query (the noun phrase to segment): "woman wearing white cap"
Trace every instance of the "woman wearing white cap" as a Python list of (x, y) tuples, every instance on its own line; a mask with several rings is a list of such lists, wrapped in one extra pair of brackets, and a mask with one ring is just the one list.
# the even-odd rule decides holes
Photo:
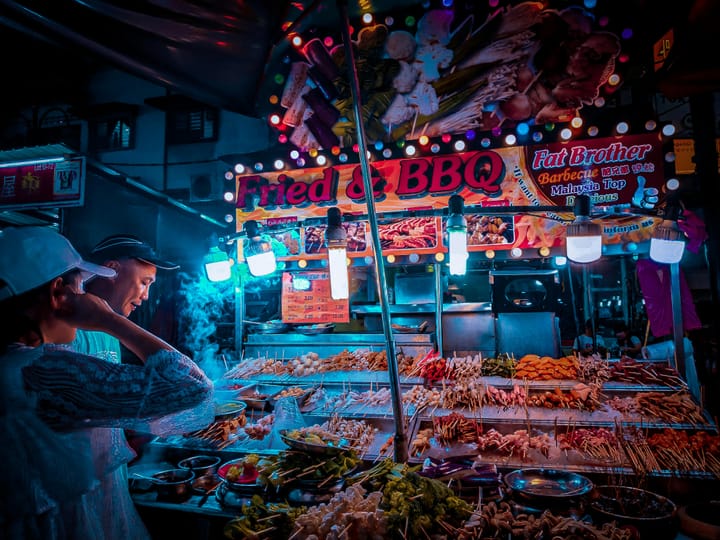
[[(71, 431), (92, 427), (125, 427), (163, 434), (195, 430), (207, 426), (213, 419), (212, 384), (199, 367), (168, 344), (111, 309), (107, 303), (94, 295), (82, 293), (83, 280), (94, 275), (112, 277), (114, 270), (84, 261), (66, 238), (48, 227), (7, 228), (0, 233), (0, 441), (0, 457), (4, 470), (0, 482), (0, 538), (12, 539), (104, 538), (100, 517), (85, 507), (83, 497), (96, 483), (86, 439), (74, 437)], [(117, 365), (52, 345), (72, 342), (77, 328), (102, 331), (114, 336), (143, 361), (144, 365)]]

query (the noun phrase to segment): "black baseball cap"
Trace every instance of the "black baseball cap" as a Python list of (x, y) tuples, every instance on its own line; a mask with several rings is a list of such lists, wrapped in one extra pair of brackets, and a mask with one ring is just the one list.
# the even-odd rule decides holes
[(93, 262), (102, 263), (109, 260), (114, 260), (130, 258), (134, 258), (157, 267), (164, 270), (174, 270), (180, 267), (178, 264), (160, 258), (152, 247), (148, 243), (133, 235), (122, 234), (110, 236), (101, 241), (93, 247), (88, 258)]

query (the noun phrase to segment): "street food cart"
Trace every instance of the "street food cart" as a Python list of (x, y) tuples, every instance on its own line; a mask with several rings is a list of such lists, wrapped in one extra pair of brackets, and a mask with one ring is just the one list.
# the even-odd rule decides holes
[[(203, 452), (230, 460), (253, 454), (276, 456), (299, 446), (286, 435), (309, 426), (353, 426), (337, 434), (369, 465), (385, 458), (418, 464), (470, 457), (498, 472), (539, 468), (586, 475), (603, 484), (621, 477), (646, 480), (682, 499), (689, 491), (677, 485), (691, 480), (697, 492), (710, 490), (720, 476), (716, 424), (689, 393), (675, 362), (636, 362), (621, 358), (576, 359), (563, 351), (558, 320), (561, 276), (551, 262), (566, 255), (566, 228), (581, 217), (601, 224), (604, 257), (643, 255), (662, 215), (651, 210), (666, 184), (665, 138), (657, 126), (632, 133), (603, 133), (583, 121), (583, 111), (613, 96), (621, 50), (619, 38), (606, 30), (587, 29), (580, 12), (546, 10), (536, 2), (501, 8), (486, 19), (452, 20), (463, 9), (432, 9), (413, 17), (370, 17), (356, 26), (341, 24), (342, 36), (326, 31), (298, 43), (268, 99), (280, 149), (274, 155), (233, 166), (224, 176), (233, 189), (238, 233), (220, 241), (236, 264), (236, 354), (215, 387), (223, 395), (216, 424), (202, 431), (150, 443), (165, 458)], [(244, 260), (272, 252), (276, 260), (280, 312), (274, 320), (257, 320), (245, 302), (244, 285), (263, 279), (245, 271)], [(466, 269), (482, 271), (484, 298), (477, 302), (455, 301), (450, 286), (457, 254), (449, 237), (463, 228)], [(539, 27), (560, 21), (583, 33), (563, 65), (550, 62), (555, 44)], [(239, 510), (249, 496), (225, 477), (210, 506), (221, 514)], [(329, 257), (341, 238), (348, 290), (336, 296)], [(298, 502), (329, 501), (336, 492), (306, 488), (287, 495)], [(593, 214), (576, 216), (574, 202), (589, 194)], [(667, 450), (674, 440), (688, 443), (682, 450)], [(227, 403), (245, 403), (225, 417)], [(137, 497), (138, 504), (153, 505), (152, 497)], [(494, 36), (498, 45), (488, 45), (482, 37)], [(350, 119), (360, 115), (365, 122), (357, 127)]]

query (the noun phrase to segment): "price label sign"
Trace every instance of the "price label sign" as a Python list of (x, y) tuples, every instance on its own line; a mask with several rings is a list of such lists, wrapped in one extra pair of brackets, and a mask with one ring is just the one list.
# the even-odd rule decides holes
[(290, 272), (284, 272), (282, 276), (282, 290), (281, 297), (282, 321), (286, 323), (299, 324), (332, 323), (349, 323), (349, 299), (338, 300), (332, 299), (330, 285), (329, 271), (323, 270), (316, 271)]

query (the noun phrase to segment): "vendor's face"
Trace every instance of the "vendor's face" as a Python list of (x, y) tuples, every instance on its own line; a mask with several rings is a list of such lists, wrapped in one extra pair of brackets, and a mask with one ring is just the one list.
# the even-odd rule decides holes
[(127, 317), (147, 299), (151, 285), (155, 282), (157, 270), (156, 266), (134, 259), (123, 259), (115, 267), (117, 274), (112, 287), (108, 295), (105, 299), (114, 311)]

